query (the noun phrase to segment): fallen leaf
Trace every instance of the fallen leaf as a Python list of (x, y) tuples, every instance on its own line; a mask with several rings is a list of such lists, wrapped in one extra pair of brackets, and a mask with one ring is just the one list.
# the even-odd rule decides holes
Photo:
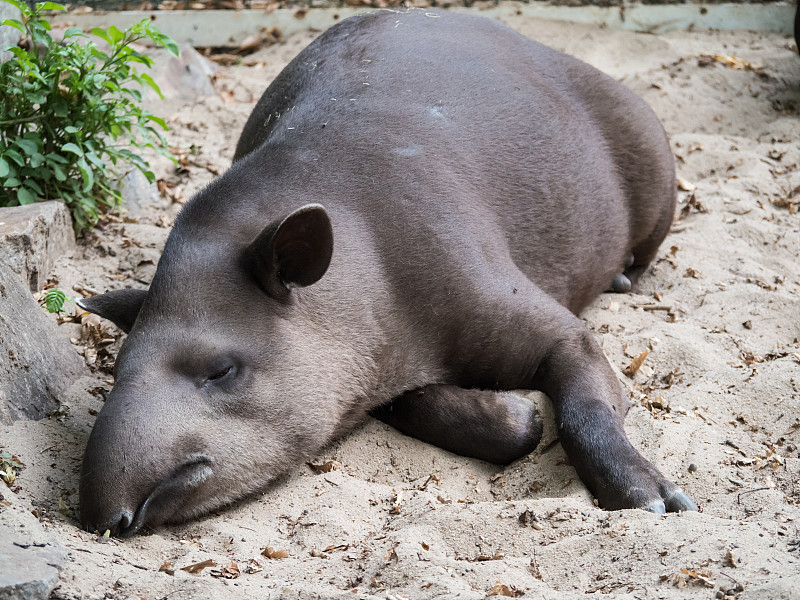
[(167, 573), (169, 575), (174, 575), (174, 569), (172, 568), (172, 564), (168, 561), (166, 561), (162, 563), (163, 564), (159, 567), (158, 571)]
[(288, 558), (290, 554), (285, 550), (276, 550), (271, 547), (263, 548), (261, 554), (269, 559), (275, 559), (273, 560)]
[(762, 71), (765, 66), (757, 66), (744, 59), (732, 56), (716, 54), (710, 55), (703, 54), (699, 58), (699, 62), (700, 66), (707, 66), (714, 62), (719, 63), (733, 70), (746, 70), (756, 72)]
[(681, 568), (680, 572), (685, 575), (691, 580), (696, 583), (700, 583), (708, 587), (714, 587), (714, 582), (710, 578), (712, 574), (710, 570), (706, 568), (702, 568), (697, 571), (691, 569)]
[(263, 571), (262, 566), (259, 562), (254, 559), (250, 559), (247, 564), (244, 568), (244, 572), (247, 574), (253, 574)]
[(519, 597), (524, 596), (524, 591), (516, 589), (514, 586), (509, 586), (496, 581), (489, 596)]
[(622, 371), (627, 377), (632, 378), (634, 377), (641, 367), (649, 353), (649, 349), (645, 349), (645, 350), (632, 360), (632, 362)]
[(328, 460), (323, 462), (317, 461), (312, 461), (307, 463), (309, 467), (317, 473), (323, 474), (338, 470), (342, 470), (342, 467), (340, 463), (334, 460)]
[(219, 569), (213, 569), (208, 572), (213, 577), (227, 579), (234, 579), (239, 577), (241, 573), (238, 566), (235, 562), (231, 561), (228, 565), (223, 567)]
[(204, 561), (200, 562), (181, 568), (181, 570), (185, 571), (192, 574), (198, 574), (202, 572), (202, 570), (208, 567), (214, 567), (217, 565), (213, 560), (209, 559)]

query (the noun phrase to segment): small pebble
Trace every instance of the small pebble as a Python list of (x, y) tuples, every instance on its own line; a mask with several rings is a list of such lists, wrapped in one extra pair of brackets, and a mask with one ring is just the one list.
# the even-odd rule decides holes
[(688, 471), (691, 473), (696, 472), (698, 469), (697, 465), (694, 463), (690, 463), (690, 464), (688, 467)]

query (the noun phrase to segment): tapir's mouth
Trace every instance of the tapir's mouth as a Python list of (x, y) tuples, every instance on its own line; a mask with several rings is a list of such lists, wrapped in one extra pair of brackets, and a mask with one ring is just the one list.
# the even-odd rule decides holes
[(138, 508), (130, 524), (126, 528), (123, 523), (118, 535), (125, 537), (134, 535), (146, 525), (151, 526), (157, 526), (167, 521), (192, 499), (192, 492), (211, 476), (213, 472), (212, 465), (214, 461), (211, 456), (200, 453), (196, 453), (189, 456), (187, 461), (173, 471), (159, 483)]

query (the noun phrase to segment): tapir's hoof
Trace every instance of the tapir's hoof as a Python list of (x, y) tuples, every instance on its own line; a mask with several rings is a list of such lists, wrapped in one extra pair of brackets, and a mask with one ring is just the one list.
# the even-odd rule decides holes
[(631, 281), (624, 274), (620, 273), (615, 276), (611, 286), (611, 291), (617, 293), (625, 293), (630, 291), (632, 287)]
[(668, 511), (671, 512), (698, 511), (698, 507), (690, 497), (681, 490), (677, 490), (665, 499), (658, 499), (643, 509), (656, 514), (664, 514)]

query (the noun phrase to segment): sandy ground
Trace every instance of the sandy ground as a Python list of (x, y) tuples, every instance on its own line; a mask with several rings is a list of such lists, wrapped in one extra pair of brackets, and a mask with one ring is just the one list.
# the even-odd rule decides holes
[[(43, 524), (67, 549), (69, 558), (53, 598), (171, 598), (485, 598), (488, 594), (557, 599), (609, 594), (621, 598), (800, 598), (800, 252), (800, 119), (800, 61), (789, 38), (749, 33), (691, 32), (654, 36), (521, 18), (510, 23), (521, 32), (592, 63), (630, 86), (656, 109), (671, 137), (683, 189), (674, 228), (636, 295), (603, 295), (582, 315), (602, 345), (634, 403), (625, 423), (633, 444), (700, 504), (701, 513), (658, 516), (641, 511), (604, 512), (593, 505), (549, 427), (537, 452), (503, 469), (453, 455), (406, 437), (373, 420), (324, 452), (319, 461), (335, 460), (341, 468), (320, 474), (303, 464), (263, 494), (200, 520), (127, 540), (102, 539), (78, 529), (76, 488), (82, 450), (111, 376), (102, 368), (74, 385), (60, 417), (1, 428), (0, 444), (27, 464), (15, 484), (14, 501), (35, 509)], [(246, 66), (223, 68), (215, 82), (220, 93), (174, 112), (170, 142), (183, 149), (185, 167), (178, 173), (166, 163), (159, 166), (172, 194), (185, 199), (229, 164), (239, 129), (266, 84), (314, 35), (308, 33), (257, 53)], [(148, 283), (179, 203), (167, 201), (130, 222), (109, 222), (59, 265), (56, 276), (62, 289), (105, 290)], [(107, 369), (121, 340), (113, 326), (93, 322), (60, 326), (90, 361)], [(620, 372), (646, 348), (651, 352), (633, 380)], [(193, 574), (181, 569), (208, 559), (215, 564)], [(92, 348), (91, 339), (116, 338), (116, 342)], [(708, 58), (713, 55), (737, 57), (741, 63)], [(531, 395), (549, 415), (546, 399)]]

